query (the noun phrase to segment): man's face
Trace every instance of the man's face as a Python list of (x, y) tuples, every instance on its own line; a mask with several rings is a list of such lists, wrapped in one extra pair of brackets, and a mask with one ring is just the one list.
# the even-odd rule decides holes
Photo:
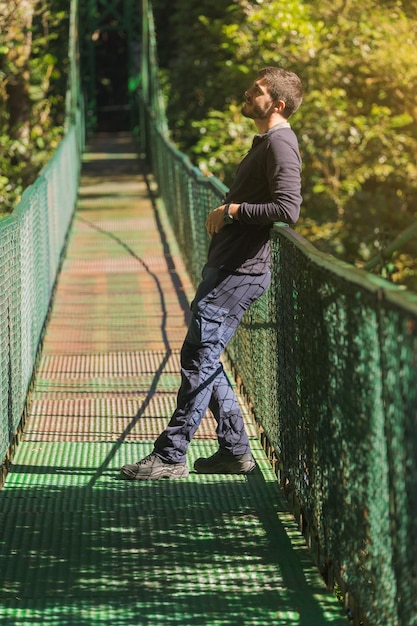
[(265, 80), (266, 79), (260, 78), (255, 80), (253, 84), (245, 93), (245, 102), (242, 108), (242, 114), (247, 118), (264, 120), (270, 117), (274, 110), (275, 106), (274, 102), (269, 94)]

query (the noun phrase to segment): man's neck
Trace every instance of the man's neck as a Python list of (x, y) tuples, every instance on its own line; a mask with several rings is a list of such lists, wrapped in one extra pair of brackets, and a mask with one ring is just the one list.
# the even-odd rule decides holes
[(267, 118), (263, 119), (255, 119), (254, 121), (257, 127), (259, 134), (265, 134), (269, 130), (275, 126), (282, 123), (287, 122), (287, 119), (280, 115), (276, 113)]

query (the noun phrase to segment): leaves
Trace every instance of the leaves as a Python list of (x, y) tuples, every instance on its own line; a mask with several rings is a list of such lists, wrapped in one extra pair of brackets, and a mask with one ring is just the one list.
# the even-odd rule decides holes
[(0, 216), (11, 212), (19, 200), (24, 189), (33, 182), (39, 171), (49, 158), (62, 135), (65, 110), (65, 99), (68, 45), (68, 15), (69, 3), (65, 0), (43, 2), (32, 0), (20, 0), (15, 2), (0, 2), (0, 170), (2, 174), (0, 181)]
[[(243, 0), (215, 5), (205, 0), (198, 3), (182, 0), (180, 11), (173, 11), (172, 20), (177, 29), (175, 42), (163, 64), (173, 94), (168, 111), (175, 138), (201, 167), (230, 184), (235, 169), (255, 130), (240, 114), (242, 95), (257, 69), (265, 65), (279, 65), (298, 72), (306, 88), (304, 102), (290, 122), (299, 138), (303, 159), (303, 210), (298, 229), (319, 247), (350, 262), (360, 264), (378, 253), (417, 217), (417, 50), (415, 46), (417, 30), (417, 14), (412, 2), (365, 0), (359, 4), (349, 0), (312, 0), (304, 2), (270, 0), (266, 2)], [(416, 272), (409, 270), (413, 263), (417, 266), (417, 243), (412, 241), (397, 253), (390, 277), (417, 290)]]

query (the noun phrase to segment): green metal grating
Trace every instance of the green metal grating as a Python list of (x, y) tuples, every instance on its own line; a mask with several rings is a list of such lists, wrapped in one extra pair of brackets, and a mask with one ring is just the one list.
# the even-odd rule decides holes
[[(112, 444), (62, 444), (25, 444), (24, 455), (19, 451), (15, 470), (2, 496), (3, 534), (7, 534), (8, 551), (14, 556), (2, 563), (2, 615), (12, 624), (38, 623), (47, 624), (83, 624), (88, 610), (92, 624), (104, 623), (112, 615), (117, 615), (117, 624), (263, 624), (338, 624), (338, 609), (323, 591), (322, 582), (310, 564), (309, 556), (288, 514), (273, 475), (261, 458), (262, 471), (248, 479), (240, 477), (203, 477), (192, 474), (186, 481), (132, 484), (115, 479), (119, 464), (145, 454), (150, 443), (127, 445), (114, 456)], [(213, 450), (213, 445), (193, 444), (189, 460)]]
[[(181, 481), (127, 482), (119, 479), (119, 466), (147, 455), (173, 409), (179, 377), (179, 335), (185, 336), (185, 298), (193, 293), (164, 215), (157, 212), (150, 199), (139, 206), (133, 190), (128, 204), (118, 205), (118, 193), (123, 191), (126, 178), (114, 172), (110, 191), (108, 177), (102, 178), (114, 201), (87, 218), (95, 224), (85, 238), (83, 203), (77, 210), (44, 344), (25, 433), (0, 496), (0, 622), (12, 626), (32, 624), (66, 626), (121, 625), (238, 625), (278, 624), (284, 626), (338, 626), (346, 623), (336, 599), (326, 589), (290, 514), (252, 424), (247, 423), (259, 469), (251, 476), (206, 476), (193, 473)], [(196, 457), (210, 455), (216, 448), (214, 419), (207, 415), (189, 449), (190, 469)], [(88, 172), (95, 150), (102, 151), (112, 138), (99, 138), (90, 152), (82, 178), (81, 197), (86, 187), (99, 198), (102, 180)], [(138, 265), (146, 265), (150, 279), (132, 294), (132, 272), (125, 260), (132, 256), (132, 245), (140, 253)], [(147, 231), (119, 230), (121, 218), (142, 215)], [(118, 246), (99, 246), (110, 234), (120, 239)], [(120, 259), (116, 282), (111, 260)], [(80, 254), (87, 263), (83, 266), (73, 262)], [(125, 138), (124, 152), (130, 147), (130, 138)]]
[[(275, 478), (258, 447), (254, 450), (262, 470), (250, 477), (210, 477), (194, 474), (182, 481), (131, 484), (116, 478), (120, 463), (134, 460), (146, 453), (150, 443), (126, 444), (115, 453), (112, 444), (26, 443), (19, 448), (14, 471), (1, 495), (2, 515), (2, 533), (7, 535), (7, 550), (0, 563), (3, 583), (0, 594), (3, 619), (16, 626), (29, 623), (52, 624), (101, 624), (114, 615), (117, 624), (267, 624), (341, 624), (339, 609), (327, 594), (285, 505)], [(190, 464), (198, 455), (211, 453), (215, 447), (213, 443), (193, 443), (190, 450)]]

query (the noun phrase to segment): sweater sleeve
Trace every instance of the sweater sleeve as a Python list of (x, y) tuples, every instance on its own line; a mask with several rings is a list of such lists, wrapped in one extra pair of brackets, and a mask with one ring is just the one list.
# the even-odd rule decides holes
[(282, 221), (293, 225), (298, 219), (302, 200), (301, 193), (301, 161), (297, 146), (282, 138), (276, 132), (276, 136), (268, 145), (265, 152), (265, 174), (269, 197), (263, 202), (252, 203), (243, 201), (240, 206), (239, 221), (243, 224), (269, 225), (277, 221)]

